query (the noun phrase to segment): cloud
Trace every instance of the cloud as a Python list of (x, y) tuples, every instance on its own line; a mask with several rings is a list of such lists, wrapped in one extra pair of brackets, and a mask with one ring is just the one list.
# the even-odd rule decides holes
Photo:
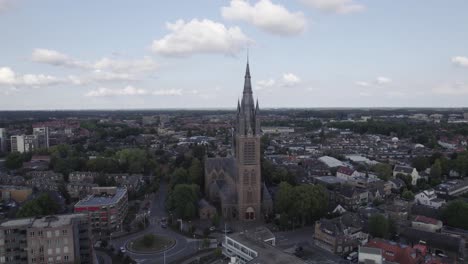
[(292, 73), (284, 73), (282, 79), (282, 84), (285, 86), (293, 86), (299, 84), (301, 82), (300, 78), (296, 75)]
[(89, 61), (82, 61), (78, 60), (58, 51), (47, 49), (35, 49), (33, 52), (31, 57), (32, 61), (45, 64), (70, 68), (77, 68), (91, 72), (91, 76), (80, 76), (82, 77), (73, 76), (73, 82), (77, 84), (80, 83), (87, 83), (95, 81), (133, 80), (139, 79), (136, 76), (156, 70), (157, 65), (151, 58), (146, 56), (141, 59), (125, 60), (110, 59), (105, 57), (93, 62)]
[(378, 84), (382, 85), (385, 84), (390, 83), (392, 80), (390, 78), (379, 76), (381, 77), (377, 77), (375, 82)]
[(31, 58), (32, 61), (51, 65), (56, 66), (76, 67), (81, 68), (89, 68), (92, 66), (82, 62), (77, 61), (71, 58), (67, 55), (54, 50), (46, 49), (34, 49)]
[(178, 20), (174, 23), (167, 23), (166, 26), (170, 33), (158, 40), (154, 40), (151, 47), (152, 52), (165, 56), (173, 56), (178, 57), (189, 56), (196, 53), (217, 53), (229, 55), (235, 54), (239, 52), (252, 42), (242, 31), (239, 27), (227, 27), (222, 24), (206, 19), (201, 20), (193, 19), (187, 23), (183, 20)]
[(363, 87), (379, 86), (383, 86), (392, 82), (392, 81), (390, 78), (382, 76), (380, 76), (375, 79), (376, 80), (370, 81), (359, 81), (355, 82), (355, 85)]
[(7, 67), (0, 67), (0, 85), (17, 87), (21, 86), (38, 87), (43, 86), (54, 85), (65, 82), (64, 81), (53, 76), (41, 74), (31, 74), (19, 75), (14, 72), (11, 68)]
[(359, 81), (355, 82), (356, 85), (364, 87), (369, 87), (371, 84), (369, 82), (363, 81)]
[(270, 79), (266, 80), (261, 80), (256, 83), (256, 89), (259, 90), (267, 89), (273, 87), (276, 83), (277, 82), (273, 79)]
[(145, 95), (149, 93), (146, 90), (133, 87), (134, 86), (127, 86), (126, 88), (120, 89), (99, 88), (95, 90), (92, 90), (86, 93), (85, 96), (90, 97), (101, 97), (122, 96), (130, 96)]
[(242, 0), (231, 0), (229, 7), (222, 7), (221, 12), (224, 19), (235, 21), (244, 21), (253, 25), (267, 32), (279, 35), (296, 35), (301, 33), (305, 30), (306, 23), (305, 15), (301, 12), (291, 12), (281, 5), (272, 3), (270, 0), (261, 0), (252, 6), (248, 1)]
[(278, 78), (278, 80), (276, 80), (272, 78), (265, 80), (261, 80), (256, 83), (256, 90), (259, 90), (270, 89), (276, 86), (280, 86), (285, 87), (295, 86), (301, 83), (301, 79), (296, 75), (292, 73), (284, 73), (281, 78)]
[(452, 58), (452, 63), (458, 66), (463, 67), (468, 67), (468, 57), (458, 56)]
[(444, 95), (468, 95), (468, 85), (464, 83), (458, 82), (456, 83), (440, 85), (432, 89), (433, 94)]
[(302, 0), (302, 2), (309, 6), (326, 12), (333, 13), (342, 14), (346, 14), (364, 11), (367, 8), (363, 5), (355, 3), (353, 0)]
[[(157, 90), (152, 93), (153, 95), (162, 96), (178, 96), (182, 95), (182, 89), (170, 89), (164, 90), (165, 89), (161, 90)], [(194, 94), (199, 92), (197, 91)]]

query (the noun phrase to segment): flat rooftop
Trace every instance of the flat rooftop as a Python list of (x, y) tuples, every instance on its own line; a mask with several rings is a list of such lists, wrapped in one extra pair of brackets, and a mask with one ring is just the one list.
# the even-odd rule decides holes
[(63, 226), (70, 225), (73, 219), (86, 217), (86, 214), (67, 214), (65, 215), (59, 215), (47, 216), (40, 218), (28, 218), (16, 219), (7, 221), (0, 224), (0, 227), (6, 227), (4, 228), (26, 226), (31, 228), (45, 228), (50, 227), (50, 228)]
[(106, 194), (102, 195), (98, 194), (92, 194), (79, 201), (75, 204), (75, 207), (92, 206), (100, 206), (111, 205), (116, 203), (123, 197), (124, 197), (127, 192), (126, 188), (117, 188), (115, 194), (113, 195)]
[(241, 232), (229, 235), (230, 238), (244, 245), (257, 252), (259, 256), (246, 263), (259, 264), (305, 264), (306, 262), (295, 256), (284, 252), (282, 250), (264, 242), (261, 240), (254, 240), (251, 236)]

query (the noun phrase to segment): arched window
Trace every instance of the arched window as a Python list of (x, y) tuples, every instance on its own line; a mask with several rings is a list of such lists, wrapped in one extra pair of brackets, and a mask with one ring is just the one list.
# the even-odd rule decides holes
[(245, 212), (245, 219), (248, 220), (254, 220), (255, 218), (255, 212), (253, 208), (252, 207), (248, 207)]

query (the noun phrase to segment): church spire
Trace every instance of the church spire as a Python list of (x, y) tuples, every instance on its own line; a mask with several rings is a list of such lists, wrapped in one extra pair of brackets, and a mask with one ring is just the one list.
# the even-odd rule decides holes
[(250, 71), (249, 66), (249, 62), (247, 61), (245, 77), (244, 88), (243, 94), (248, 93), (252, 94), (251, 79)]

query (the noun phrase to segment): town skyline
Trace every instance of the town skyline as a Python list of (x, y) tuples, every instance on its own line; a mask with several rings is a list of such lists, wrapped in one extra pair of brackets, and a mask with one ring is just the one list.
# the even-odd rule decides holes
[(236, 99), (241, 97), (242, 77), (248, 48), (250, 53), (253, 89), (256, 97), (260, 98), (262, 108), (421, 108), (467, 107), (465, 98), (468, 93), (468, 35), (463, 33), (468, 20), (463, 12), (468, 6), (462, 1), (453, 1), (449, 4), (438, 1), (426, 1), (379, 3), (363, 0), (322, 1), (318, 0), (274, 1), (270, 0), (250, 1), (235, 0), (214, 4), (207, 1), (197, 3), (144, 1), (136, 5), (120, 1), (96, 3), (90, 1), (68, 4), (50, 0), (41, 2), (0, 0), (0, 30), (7, 40), (0, 52), (0, 110), (204, 109), (232, 109)]

